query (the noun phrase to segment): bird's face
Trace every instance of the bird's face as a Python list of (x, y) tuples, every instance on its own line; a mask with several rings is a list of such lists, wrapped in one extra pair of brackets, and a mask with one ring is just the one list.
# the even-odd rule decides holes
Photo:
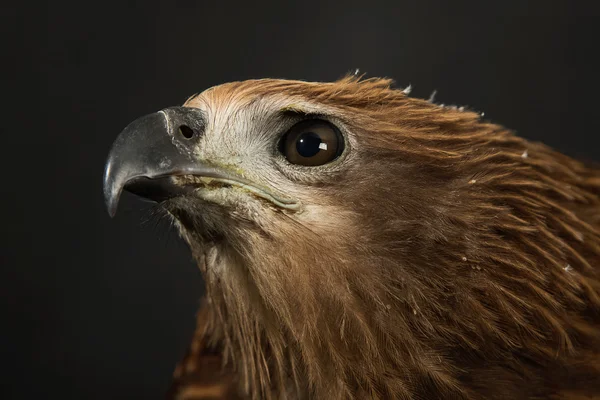
[[(326, 114), (322, 106), (290, 104), (290, 99), (274, 93), (263, 96), (236, 97), (234, 93), (214, 94), (210, 91), (189, 101), (185, 106), (193, 107), (203, 121), (201, 129), (191, 133), (192, 137), (184, 140), (195, 142), (190, 149), (192, 160), (216, 170), (214, 175), (200, 173), (180, 175), (172, 178), (175, 185), (189, 188), (189, 195), (173, 198), (164, 205), (177, 219), (186, 233), (192, 232), (195, 237), (191, 241), (210, 245), (217, 240), (241, 247), (251, 235), (259, 234), (265, 240), (276, 237), (290, 243), (299, 224), (310, 226), (319, 232), (337, 219), (326, 216), (333, 206), (339, 205), (327, 192), (326, 188), (335, 183), (348, 169), (353, 139), (345, 125), (332, 113)], [(250, 249), (237, 247), (238, 253), (247, 254)]]
[[(408, 99), (402, 92), (389, 90), (389, 81), (362, 81), (349, 79), (327, 84), (271, 80), (249, 81), (218, 86), (188, 100), (184, 107), (170, 108), (134, 121), (117, 139), (110, 154), (105, 176), (105, 195), (110, 212), (114, 212), (121, 189), (155, 199), (171, 215), (203, 271), (209, 298), (222, 307), (232, 328), (231, 335), (239, 335), (239, 342), (247, 341), (248, 327), (258, 325), (273, 345), (283, 336), (305, 344), (304, 357), (326, 357), (319, 345), (310, 341), (329, 337), (328, 348), (351, 354), (378, 351), (376, 346), (363, 346), (377, 338), (367, 319), (396, 324), (402, 332), (410, 330), (401, 315), (413, 315), (423, 304), (425, 286), (443, 288), (451, 284), (438, 259), (452, 252), (436, 250), (441, 243), (459, 235), (447, 220), (460, 204), (449, 188), (455, 181), (447, 176), (464, 178), (449, 167), (452, 153), (425, 146), (419, 139), (434, 132), (442, 136), (444, 127), (466, 117), (440, 108), (425, 101)], [(360, 350), (348, 353), (349, 346)]]
[[(388, 192), (393, 185), (378, 186), (385, 174), (373, 179), (365, 145), (358, 136), (365, 133), (364, 121), (352, 111), (359, 110), (336, 105), (335, 87), (301, 82), (260, 81), (253, 84), (231, 84), (210, 89), (192, 98), (183, 107), (169, 108), (131, 123), (116, 141), (110, 155), (105, 177), (105, 193), (109, 210), (114, 213), (121, 188), (160, 202), (160, 206), (171, 215), (206, 275), (207, 282), (218, 281), (235, 287), (235, 297), (244, 292), (253, 292), (263, 299), (276, 299), (291, 294), (294, 303), (307, 296), (312, 297), (349, 272), (343, 270), (360, 264), (359, 259), (367, 253), (369, 224), (363, 221), (370, 210), (363, 207), (373, 195)], [(314, 89), (334, 98), (327, 102), (311, 99)], [(391, 203), (384, 199), (379, 205), (391, 207)], [(370, 190), (358, 189), (362, 184)]]
[(309, 101), (276, 93), (236, 96), (236, 91), (221, 93), (216, 89), (189, 100), (185, 107), (193, 107), (203, 121), (203, 129), (192, 133), (191, 141), (195, 141), (191, 152), (193, 160), (214, 169), (215, 175), (189, 174), (172, 177), (173, 184), (189, 189), (188, 195), (173, 197), (162, 205), (175, 217), (183, 235), (208, 274), (216, 274), (222, 279), (229, 279), (238, 272), (250, 273), (255, 281), (264, 280), (263, 284), (270, 288), (278, 282), (271, 277), (285, 271), (290, 284), (298, 284), (298, 278), (289, 273), (289, 269), (304, 270), (319, 259), (337, 253), (331, 248), (342, 249), (345, 235), (354, 231), (354, 222), (335, 189), (349, 172), (355, 140), (350, 130), (335, 111)]

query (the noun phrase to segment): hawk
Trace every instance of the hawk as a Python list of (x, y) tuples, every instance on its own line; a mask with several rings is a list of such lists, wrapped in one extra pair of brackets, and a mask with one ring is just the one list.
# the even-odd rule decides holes
[(410, 97), (387, 79), (348, 76), (332, 83), (263, 79), (229, 83), (214, 87), (188, 99), (183, 106), (167, 108), (132, 122), (115, 140), (105, 168), (104, 193), (109, 213), (114, 215), (122, 189), (152, 200), (173, 222), (203, 273), (207, 292), (198, 315), (198, 327), (188, 354), (176, 370), (171, 397), (182, 399), (234, 398), (271, 399), (584, 399), (600, 397), (600, 169), (570, 158), (542, 144), (530, 142), (474, 112)]

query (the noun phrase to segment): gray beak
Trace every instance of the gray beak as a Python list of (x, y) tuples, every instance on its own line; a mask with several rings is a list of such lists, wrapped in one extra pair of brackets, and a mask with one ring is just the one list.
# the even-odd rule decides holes
[(187, 193), (194, 189), (174, 184), (173, 177), (183, 175), (198, 175), (210, 177), (222, 177), (223, 173), (199, 160), (193, 158), (193, 151), (204, 133), (205, 121), (203, 114), (199, 109), (184, 107), (173, 107), (139, 118), (127, 126), (118, 136), (111, 148), (105, 168), (103, 189), (106, 206), (111, 217), (115, 215), (121, 193), (123, 189), (153, 201), (161, 201)]

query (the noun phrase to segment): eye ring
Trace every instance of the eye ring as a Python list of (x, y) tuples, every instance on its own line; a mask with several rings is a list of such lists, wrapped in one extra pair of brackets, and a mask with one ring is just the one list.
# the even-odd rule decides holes
[(288, 161), (292, 164), (304, 166), (320, 166), (331, 162), (338, 158), (342, 153), (344, 149), (344, 139), (341, 133), (337, 127), (327, 121), (319, 119), (311, 119), (301, 121), (290, 128), (282, 137), (279, 143), (279, 150)]

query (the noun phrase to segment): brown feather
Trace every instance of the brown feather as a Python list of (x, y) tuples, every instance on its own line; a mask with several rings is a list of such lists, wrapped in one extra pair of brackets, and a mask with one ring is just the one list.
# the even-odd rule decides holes
[[(165, 205), (181, 222), (181, 231), (205, 275), (208, 302), (199, 325), (202, 339), (219, 349), (228, 375), (239, 387), (239, 394), (250, 398), (385, 399), (580, 399), (600, 397), (600, 171), (542, 145), (518, 137), (502, 127), (482, 120), (479, 114), (408, 97), (401, 91), (390, 88), (391, 80), (348, 77), (330, 84), (265, 79), (220, 85), (188, 100), (186, 106), (210, 108), (217, 115), (267, 102), (281, 105), (281, 111), (302, 112), (311, 105), (342, 124), (354, 137), (346, 167), (332, 172), (336, 179), (303, 181), (301, 197), (323, 213), (304, 217), (285, 212), (270, 213), (271, 224), (257, 226), (233, 215), (220, 215), (228, 221), (224, 240), (208, 241), (200, 232), (200, 213), (219, 213), (218, 209), (198, 210), (186, 199), (175, 200)], [(202, 363), (202, 351), (191, 353), (187, 360)], [(227, 277), (215, 273), (217, 264), (227, 266)]]

